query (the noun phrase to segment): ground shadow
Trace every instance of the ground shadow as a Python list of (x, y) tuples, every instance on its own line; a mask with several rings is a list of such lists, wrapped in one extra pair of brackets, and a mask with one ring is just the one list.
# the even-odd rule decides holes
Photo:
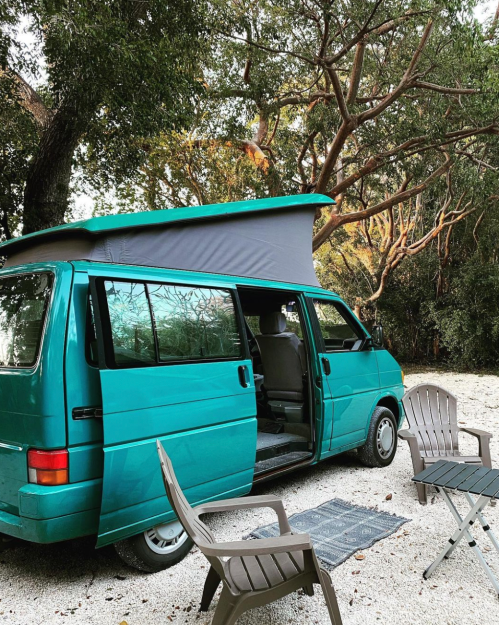
[(126, 566), (119, 558), (112, 547), (106, 547), (96, 550), (94, 536), (80, 539), (45, 545), (30, 543), (19, 540), (11, 540), (0, 554), (0, 565), (5, 573), (6, 568), (12, 576), (22, 576), (27, 579), (45, 579), (49, 585), (52, 581), (58, 584), (66, 582), (74, 582), (85, 578), (91, 580), (114, 577), (121, 579), (142, 574)]

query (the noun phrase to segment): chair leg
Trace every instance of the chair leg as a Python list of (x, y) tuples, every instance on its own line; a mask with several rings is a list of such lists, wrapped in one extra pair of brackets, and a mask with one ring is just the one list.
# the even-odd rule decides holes
[(210, 567), (205, 583), (202, 597), (201, 602), (200, 611), (205, 612), (208, 610), (214, 595), (221, 581), (221, 579), (219, 575), (213, 567)]
[(310, 586), (304, 586), (302, 590), (306, 595), (311, 597), (314, 596), (314, 590), (313, 585), (308, 585)]
[(324, 569), (320, 569), (319, 573), (321, 586), (323, 591), (332, 625), (342, 625), (342, 620), (338, 604), (336, 595), (330, 576)]
[(211, 625), (233, 625), (236, 621), (241, 612), (238, 609), (239, 597), (234, 597), (226, 587), (224, 586), (219, 600), (214, 615)]
[(427, 504), (427, 486), (424, 484), (416, 484), (417, 491), (420, 504), (425, 505)]

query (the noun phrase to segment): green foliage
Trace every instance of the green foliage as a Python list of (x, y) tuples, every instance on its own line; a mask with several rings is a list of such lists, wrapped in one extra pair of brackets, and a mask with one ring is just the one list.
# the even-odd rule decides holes
[[(460, 227), (453, 237), (451, 261), (444, 271), (446, 286), (442, 295), (437, 295), (437, 278), (439, 270), (439, 263), (435, 248), (410, 260), (395, 273), (390, 284), (377, 303), (377, 318), (383, 322), (390, 349), (402, 362), (444, 363), (461, 370), (498, 369), (499, 339), (499, 211), (496, 207), (491, 210), (475, 232), (476, 219)], [(349, 286), (345, 277), (336, 281), (334, 286), (341, 292)]]
[(483, 265), (477, 262), (478, 258), (472, 257), (462, 268), (459, 275), (455, 276), (452, 285), (452, 291), (447, 295), (446, 300), (439, 305), (432, 303), (428, 306), (430, 318), (440, 336), (441, 342), (447, 353), (447, 359), (454, 366), (473, 370), (479, 368), (497, 366), (497, 355), (499, 351), (499, 265)]
[[(268, 0), (256, 3), (246, 0), (236, 3), (213, 0), (209, 7), (210, 31), (200, 60), (204, 89), (195, 102), (196, 113), (188, 130), (162, 133), (147, 143), (147, 160), (134, 179), (124, 180), (121, 191), (128, 197), (132, 186), (139, 189), (134, 198), (139, 209), (233, 200), (313, 190), (325, 157), (342, 120), (335, 99), (308, 101), (313, 92), (332, 92), (331, 85), (319, 56), (325, 27), (330, 35), (323, 57), (337, 55), (346, 41), (354, 37), (373, 12), (377, 3), (351, 0), (339, 6), (331, 2), (306, 4), (297, 0)], [(401, 80), (430, 17), (436, 23), (421, 62), (421, 79), (448, 87), (463, 86), (482, 89), (482, 94), (458, 98), (427, 90), (411, 92), (397, 101), (372, 122), (355, 129), (355, 141), (348, 141), (342, 154), (344, 176), (353, 173), (370, 158), (425, 133), (428, 144), (441, 142), (445, 133), (490, 122), (494, 115), (496, 94), (490, 69), (494, 46), (484, 41), (482, 27), (473, 21), (472, 3), (399, 0), (378, 5), (369, 26), (381, 26), (392, 20), (399, 20), (398, 29), (368, 36), (359, 93), (365, 100), (350, 105), (354, 115), (372, 108), (379, 100), (366, 101), (367, 96), (385, 94)], [(381, 173), (370, 178), (363, 200), (373, 203), (384, 196), (387, 188), (393, 193), (408, 175), (416, 185), (442, 163), (441, 151), (429, 150), (409, 157), (405, 151), (388, 160)], [(267, 126), (260, 143), (268, 145), (269, 170), (257, 169), (245, 155), (242, 142), (253, 140), (262, 122)], [(348, 90), (355, 49), (354, 45), (340, 60), (336, 69), (345, 94)], [(350, 209), (359, 208), (359, 185), (346, 191)], [(313, 146), (301, 161), (302, 173), (297, 166), (298, 156), (313, 134)], [(99, 159), (93, 173), (103, 171)], [(93, 155), (88, 153), (87, 163), (91, 168)], [(333, 175), (328, 187), (336, 183)]]
[[(126, 0), (37, 0), (28, 3), (23, 0), (0, 0), (0, 89), (4, 93), (10, 89), (7, 105), (0, 110), (2, 125), (19, 123), (21, 106), (28, 109), (37, 120), (39, 135), (35, 136), (37, 149), (32, 149), (32, 134), (27, 138), (32, 153), (25, 155), (23, 146), (15, 156), (26, 163), (31, 155), (33, 177), (37, 169), (46, 175), (52, 161), (54, 173), (60, 166), (60, 180), (46, 188), (56, 190), (58, 197), (38, 197), (41, 204), (59, 201), (63, 210), (67, 203), (69, 168), (76, 148), (80, 145), (79, 162), (91, 162), (87, 173), (100, 183), (116, 184), (137, 170), (148, 153), (147, 141), (162, 130), (185, 127), (191, 119), (194, 99), (202, 88), (196, 79), (198, 51), (204, 37), (203, 2), (186, 1), (148, 0), (133, 2)], [(16, 74), (26, 81), (41, 62), (47, 74), (40, 77), (43, 96), (48, 113), (42, 121), (19, 90), (15, 80)], [(39, 45), (34, 49), (22, 43), (21, 31), (26, 27)], [(19, 166), (20, 182), (27, 180), (26, 167)], [(36, 178), (30, 181), (36, 192)]]

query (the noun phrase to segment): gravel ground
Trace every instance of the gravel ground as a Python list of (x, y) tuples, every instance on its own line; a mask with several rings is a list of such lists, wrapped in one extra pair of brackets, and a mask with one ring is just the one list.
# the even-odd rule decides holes
[[(499, 603), (487, 578), (468, 546), (459, 547), (452, 559), (442, 565), (428, 582), (422, 579), (422, 573), (454, 530), (455, 525), (444, 503), (437, 497), (426, 507), (418, 505), (415, 487), (410, 483), (411, 463), (408, 448), (404, 442), (391, 466), (385, 469), (361, 468), (352, 457), (335, 458), (312, 468), (255, 488), (256, 494), (273, 493), (283, 498), (289, 515), (316, 506), (334, 497), (340, 497), (357, 504), (373, 506), (413, 519), (395, 534), (364, 551), (365, 560), (349, 559), (332, 573), (345, 625), (365, 625), (378, 622), (388, 625), (402, 623), (433, 625), (497, 625), (499, 621)], [(131, 625), (181, 623), (205, 625), (211, 622), (213, 608), (206, 614), (198, 614), (198, 607), (208, 563), (196, 549), (172, 569), (153, 575), (140, 574), (120, 563), (112, 548), (95, 551), (91, 539), (50, 546), (25, 546), (17, 544), (0, 554), (0, 622), (44, 625), (65, 622), (107, 625), (125, 622)], [(430, 372), (407, 375), (407, 387), (425, 381), (433, 381), (449, 389), (459, 398), (459, 421), (467, 426), (485, 429), (493, 432), (492, 459), (499, 465), (499, 384), (496, 376)], [(321, 592), (318, 588), (313, 598), (295, 594), (269, 606), (247, 613), (237, 622), (246, 625), (311, 623), (326, 625), (329, 621)], [(244, 512), (214, 515), (208, 520), (217, 537), (223, 540), (239, 539), (256, 527), (274, 521), (272, 511)], [(487, 508), (487, 518), (499, 535), (499, 509)], [(490, 553), (489, 561), (499, 577), (499, 555)], [(479, 544), (488, 549), (482, 532), (475, 531)], [(472, 454), (474, 438), (462, 450)]]

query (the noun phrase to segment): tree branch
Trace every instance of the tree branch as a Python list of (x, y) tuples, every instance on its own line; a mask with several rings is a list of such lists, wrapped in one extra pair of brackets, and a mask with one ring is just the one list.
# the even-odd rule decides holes
[(273, 54), (282, 55), (286, 55), (294, 57), (314, 66), (317, 65), (317, 61), (313, 59), (298, 53), (280, 48), (272, 48), (263, 44), (260, 44), (252, 40), (229, 33), (223, 31), (219, 29), (213, 28), (212, 30), (225, 37), (228, 38), (244, 42), (245, 43), (256, 48), (269, 52)]
[(346, 121), (344, 120), (339, 129), (328, 152), (322, 167), (315, 189), (317, 193), (322, 193), (326, 192), (329, 181), (337, 160), (340, 154), (346, 140), (354, 128), (356, 126), (350, 121)]
[(343, 120), (346, 122), (350, 122), (351, 116), (348, 110), (343, 94), (340, 81), (336, 72), (333, 67), (327, 67), (326, 69), (331, 81), (333, 88), (337, 101), (339, 110)]
[(419, 44), (401, 80), (395, 89), (391, 92), (378, 104), (374, 107), (362, 113), (358, 117), (359, 121), (359, 125), (376, 117), (401, 96), (403, 92), (410, 88), (413, 75), (423, 51), (427, 44), (433, 28), (433, 21), (430, 19), (427, 24), (424, 31)]
[(417, 88), (434, 91), (440, 93), (454, 95), (459, 95), (478, 94), (481, 92), (479, 90), (470, 88), (452, 88), (421, 81), (413, 81), (411, 84), (412, 87)]
[(14, 70), (8, 68), (5, 70), (0, 69), (0, 79), (3, 75), (13, 81), (16, 94), (19, 104), (33, 116), (38, 126), (42, 129), (46, 128), (50, 122), (53, 116), (53, 112), (46, 107), (38, 93)]
[(409, 11), (404, 15), (394, 19), (388, 20), (371, 28), (367, 28), (367, 22), (349, 42), (345, 43), (343, 47), (336, 53), (329, 57), (325, 57), (323, 61), (327, 65), (331, 65), (335, 63), (345, 56), (352, 48), (368, 34), (381, 35), (385, 34), (395, 29), (401, 24), (418, 15), (428, 14), (427, 10), (423, 12)]
[(446, 172), (452, 164), (449, 157), (446, 154), (446, 159), (444, 163), (421, 183), (407, 190), (403, 187), (408, 185), (407, 179), (402, 186), (395, 194), (381, 202), (367, 209), (359, 211), (337, 215), (332, 214), (327, 222), (314, 237), (313, 242), (313, 249), (315, 250), (336, 230), (340, 227), (346, 224), (364, 220), (376, 214), (384, 211), (398, 203), (404, 202), (425, 190), (432, 182)]
[(366, 39), (362, 39), (357, 45), (352, 68), (349, 90), (347, 95), (346, 104), (351, 105), (355, 103), (360, 83), (362, 73), (366, 43)]

